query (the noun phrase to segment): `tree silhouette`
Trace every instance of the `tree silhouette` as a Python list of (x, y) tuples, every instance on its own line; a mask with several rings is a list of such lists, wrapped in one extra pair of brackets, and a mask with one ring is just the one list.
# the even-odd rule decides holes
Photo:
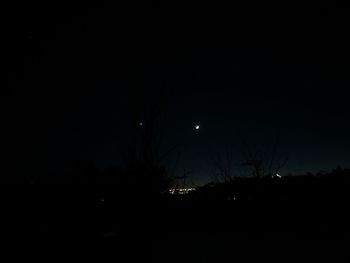
[(127, 105), (128, 123), (121, 130), (121, 134), (123, 138), (122, 144), (125, 169), (124, 176), (128, 177), (127, 181), (140, 191), (158, 193), (169, 187), (170, 180), (165, 166), (163, 162), (164, 154), (161, 154), (161, 149), (163, 133), (161, 125), (166, 111), (166, 107), (168, 99), (167, 89), (156, 88), (148, 89), (138, 86), (131, 89), (127, 96)]
[(231, 182), (237, 174), (237, 172), (235, 169), (235, 160), (232, 147), (227, 146), (223, 151), (216, 154), (216, 156), (212, 157), (211, 161), (210, 162), (214, 168), (214, 172), (213, 179), (216, 181)]
[(279, 173), (282, 168), (286, 165), (288, 161), (288, 157), (282, 155), (279, 151), (279, 139), (276, 135), (270, 151), (267, 147), (260, 146), (256, 145), (252, 145), (252, 143), (248, 143), (245, 139), (241, 139), (242, 144), (241, 151), (243, 159), (240, 165), (244, 166), (249, 167), (253, 176), (260, 178), (267, 176), (273, 176)]

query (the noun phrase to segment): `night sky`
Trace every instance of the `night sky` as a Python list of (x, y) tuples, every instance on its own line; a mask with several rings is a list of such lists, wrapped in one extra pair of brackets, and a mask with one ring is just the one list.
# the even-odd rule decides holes
[[(62, 5), (43, 6), (10, 7), (6, 35), (6, 57), (3, 61), (6, 67), (5, 93), (2, 97), (4, 156), (5, 169), (10, 177), (35, 171), (38, 176), (58, 176), (67, 170), (72, 160), (83, 158), (95, 160), (99, 168), (121, 163), (120, 146), (123, 140), (120, 131), (126, 129), (130, 117), (127, 112), (129, 105), (128, 96), (147, 98), (157, 94), (165, 94), (162, 128), (164, 152), (176, 145), (180, 145), (164, 160), (170, 168), (176, 165), (178, 175), (185, 170), (192, 171), (191, 178), (194, 184), (202, 184), (210, 180), (213, 169), (210, 160), (227, 151), (232, 151), (234, 166), (241, 162), (240, 150), (244, 141), (267, 150), (278, 137), (280, 155), (289, 157), (288, 163), (281, 171), (282, 175), (330, 170), (338, 165), (350, 167), (350, 156), (348, 90), (350, 82), (349, 48), (345, 40), (348, 34), (345, 12), (335, 9), (325, 10), (288, 17), (286, 25), (276, 18), (272, 23), (262, 25), (262, 18), (248, 19), (248, 14), (236, 16), (232, 24), (225, 23), (225, 27), (198, 23), (194, 26), (168, 18), (166, 13), (159, 14), (151, 8), (149, 13), (129, 7), (103, 4), (99, 6), (68, 6)], [(225, 41), (231, 37), (234, 41)]]

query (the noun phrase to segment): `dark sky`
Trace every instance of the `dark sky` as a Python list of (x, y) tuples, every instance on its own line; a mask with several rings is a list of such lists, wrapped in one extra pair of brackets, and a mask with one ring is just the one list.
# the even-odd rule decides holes
[[(56, 176), (69, 167), (70, 161), (84, 157), (94, 159), (100, 168), (120, 163), (120, 130), (125, 129), (128, 118), (126, 111), (130, 93), (147, 94), (162, 91), (170, 95), (165, 105), (163, 128), (163, 151), (181, 143), (167, 160), (172, 166), (179, 155), (178, 170), (191, 169), (193, 182), (200, 184), (207, 181), (212, 171), (209, 160), (231, 148), (236, 163), (240, 162), (240, 149), (243, 140), (267, 150), (278, 137), (280, 154), (290, 159), (282, 174), (333, 169), (337, 165), (350, 167), (349, 112), (347, 91), (349, 86), (349, 52), (346, 37), (347, 31), (346, 11), (337, 9), (322, 10), (290, 15), (282, 21), (283, 14), (265, 25), (265, 16), (257, 17), (249, 12), (235, 16), (235, 20), (216, 27), (211, 23), (188, 23), (167, 17), (148, 6), (147, 12), (131, 7), (102, 4), (98, 6), (70, 6), (62, 5), (9, 7), (5, 60), (7, 89), (2, 97), (5, 171), (24, 173), (35, 171), (44, 176)], [(197, 132), (193, 127), (197, 124), (202, 126)]]

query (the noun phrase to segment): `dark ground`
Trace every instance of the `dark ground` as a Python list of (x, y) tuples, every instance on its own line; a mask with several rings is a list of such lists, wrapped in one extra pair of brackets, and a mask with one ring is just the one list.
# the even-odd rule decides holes
[(13, 251), (12, 257), (38, 258), (49, 259), (59, 257), (67, 258), (72, 252), (80, 261), (84, 258), (125, 262), (137, 260), (155, 262), (311, 262), (348, 262), (349, 224), (345, 203), (289, 202), (250, 202), (238, 201), (221, 203), (209, 202), (170, 201), (158, 202), (143, 199), (136, 201), (107, 197), (105, 191), (103, 198), (92, 189), (75, 189), (71, 187), (55, 185), (49, 190), (36, 187), (21, 189), (4, 190), (3, 201), (3, 224), (4, 252)]

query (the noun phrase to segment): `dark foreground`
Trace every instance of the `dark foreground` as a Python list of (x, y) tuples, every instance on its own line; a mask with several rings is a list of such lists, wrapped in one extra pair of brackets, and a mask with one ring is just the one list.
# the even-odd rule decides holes
[(66, 258), (72, 253), (81, 260), (96, 256), (99, 261), (110, 259), (115, 261), (126, 262), (137, 260), (155, 262), (287, 262), (348, 262), (350, 230), (347, 201), (311, 201), (233, 201), (221, 202), (211, 201), (159, 200), (143, 198), (136, 199), (117, 197), (107, 192), (62, 186), (56, 187), (11, 189), (3, 189), (2, 224), (3, 252), (11, 252), (12, 257), (53, 259), (62, 256)]

